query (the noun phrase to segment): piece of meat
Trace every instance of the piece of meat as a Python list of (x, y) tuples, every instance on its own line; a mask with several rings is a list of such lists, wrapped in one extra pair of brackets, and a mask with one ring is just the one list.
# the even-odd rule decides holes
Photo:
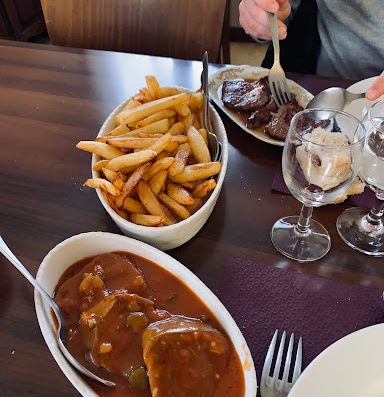
[(303, 109), (298, 103), (294, 97), (293, 97), (292, 101), (282, 105), (278, 108), (277, 113), (272, 113), (271, 121), (267, 124), (265, 128), (265, 132), (273, 138), (281, 140), (285, 140), (288, 133), (290, 123), (295, 114), (299, 112)]
[(180, 316), (172, 316), (171, 318), (151, 324), (143, 334), (144, 360), (147, 368), (151, 389), (152, 397), (213, 397), (218, 383), (227, 369), (230, 345), (226, 339), (220, 332), (196, 319), (192, 319)]
[(249, 83), (242, 79), (228, 80), (224, 80), (222, 88), (222, 100), (225, 106), (232, 109), (246, 112), (253, 111), (262, 107), (268, 103), (270, 99), (270, 91), (267, 80), (265, 78)]
[(76, 323), (79, 321), (81, 311), (85, 310), (99, 300), (103, 298), (105, 290), (123, 289), (135, 294), (141, 294), (145, 291), (146, 283), (143, 275), (133, 262), (124, 256), (112, 253), (98, 255), (94, 258), (77, 273), (63, 282), (55, 293), (55, 300), (65, 317), (69, 325)]
[(94, 365), (104, 368), (114, 373), (123, 374), (127, 372), (130, 367), (139, 367), (143, 365), (143, 358), (141, 354), (132, 352), (132, 346), (137, 345), (141, 346), (142, 335), (147, 325), (152, 322), (156, 322), (169, 317), (168, 312), (154, 309), (154, 302), (135, 294), (131, 294), (126, 291), (116, 291), (107, 295), (97, 303), (82, 313), (79, 322), (79, 328), (82, 338), (86, 345), (89, 352), (89, 357)]
[(253, 112), (248, 118), (246, 122), (247, 129), (248, 128), (253, 129), (258, 128), (265, 124), (269, 123), (270, 119), (271, 121), (272, 114), (278, 110), (277, 104), (275, 102), (272, 96), (271, 95), (269, 102), (263, 107)]

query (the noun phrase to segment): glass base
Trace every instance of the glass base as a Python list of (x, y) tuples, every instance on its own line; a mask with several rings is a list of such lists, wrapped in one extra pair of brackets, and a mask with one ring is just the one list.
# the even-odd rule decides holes
[(338, 218), (336, 225), (338, 233), (345, 243), (354, 249), (369, 255), (376, 256), (384, 256), (384, 228), (382, 227), (376, 228), (372, 227), (368, 229), (369, 225), (366, 220), (366, 217), (369, 212), (369, 208), (361, 208), (356, 207), (345, 210)]
[(308, 234), (302, 235), (296, 231), (296, 225), (299, 219), (299, 216), (289, 216), (279, 219), (274, 225), (271, 232), (271, 240), (276, 249), (288, 258), (303, 262), (314, 261), (323, 257), (329, 251), (331, 244), (330, 236), (325, 228), (315, 220), (311, 219), (309, 224), (310, 230)]

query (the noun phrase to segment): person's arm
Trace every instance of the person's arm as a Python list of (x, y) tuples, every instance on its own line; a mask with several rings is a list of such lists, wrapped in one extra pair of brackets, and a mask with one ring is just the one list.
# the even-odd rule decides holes
[(366, 93), (366, 98), (369, 100), (373, 101), (377, 99), (384, 94), (384, 70), (381, 74), (375, 81)]
[(255, 39), (260, 40), (271, 40), (271, 34), (268, 23), (268, 12), (275, 13), (277, 14), (278, 22), (279, 38), (284, 39), (287, 34), (287, 28), (286, 23), (291, 16), (291, 11), (295, 11), (302, 0), (242, 0), (239, 6), (239, 10), (240, 16), (239, 20), (246, 33), (250, 35)]

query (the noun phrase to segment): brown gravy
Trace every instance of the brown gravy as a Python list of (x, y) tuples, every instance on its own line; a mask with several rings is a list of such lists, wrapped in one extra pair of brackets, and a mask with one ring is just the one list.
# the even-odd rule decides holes
[[(110, 372), (93, 364), (90, 359), (90, 352), (80, 328), (79, 323), (80, 313), (87, 309), (79, 293), (79, 285), (84, 276), (84, 268), (98, 257), (88, 257), (74, 264), (67, 269), (60, 279), (55, 292), (55, 299), (71, 323), (71, 332), (67, 340), (67, 347), (76, 359), (93, 372), (116, 383), (117, 387), (113, 389), (86, 379), (85, 380), (101, 397), (151, 397), (150, 389), (144, 390), (135, 389), (130, 386), (125, 376)], [(191, 289), (169, 272), (152, 262), (136, 255), (124, 252), (115, 252), (120, 256), (134, 263), (137, 269), (141, 272), (146, 284), (144, 288), (140, 284), (134, 292), (142, 297), (154, 301), (156, 309), (178, 315), (200, 319), (221, 332), (226, 336), (215, 316)], [(220, 375), (220, 380), (212, 397), (243, 397), (245, 386), (241, 363), (234, 347), (230, 344), (229, 359), (225, 370)], [(144, 366), (142, 341), (140, 335), (128, 341), (122, 340), (124, 335), (120, 330), (116, 329), (111, 336), (113, 343), (125, 343), (129, 345), (127, 352), (123, 357), (116, 355), (112, 357), (112, 361), (118, 368)], [(106, 280), (106, 288), (116, 290), (126, 288), (127, 282), (123, 276), (113, 278), (109, 286)]]

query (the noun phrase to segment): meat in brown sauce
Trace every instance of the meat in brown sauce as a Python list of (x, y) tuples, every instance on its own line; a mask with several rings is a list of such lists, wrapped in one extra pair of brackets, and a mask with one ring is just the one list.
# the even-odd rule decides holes
[[(168, 397), (177, 396), (244, 397), (244, 379), (239, 359), (233, 347), (220, 330), (220, 326), (214, 316), (191, 290), (177, 278), (159, 266), (143, 258), (127, 253), (120, 252), (100, 255), (96, 257), (85, 259), (73, 265), (64, 273), (56, 289), (55, 299), (71, 326), (67, 339), (67, 347), (77, 360), (97, 374), (116, 383), (117, 388), (110, 388), (90, 382), (91, 387), (102, 397)], [(169, 371), (188, 381), (168, 387)], [(168, 322), (178, 331), (170, 336), (169, 328), (161, 325)], [(160, 363), (158, 354), (165, 342), (167, 346)], [(200, 356), (188, 358), (188, 354), (196, 354), (198, 344), (202, 350)], [(159, 337), (153, 337), (153, 329), (161, 330)], [(209, 350), (213, 343), (218, 346), (215, 352)], [(152, 392), (148, 387), (147, 370)], [(153, 393), (154, 388), (164, 394)], [(184, 349), (176, 348), (182, 342)], [(184, 326), (187, 321), (189, 332)], [(144, 358), (143, 347), (147, 353)]]
[[(220, 380), (221, 374), (226, 372), (230, 346), (225, 337), (217, 330), (195, 319), (191, 319), (181, 316), (172, 316), (171, 318), (150, 324), (143, 336), (144, 359), (147, 367), (153, 397), (209, 397), (213, 395)], [(180, 363), (176, 368), (174, 362)]]

